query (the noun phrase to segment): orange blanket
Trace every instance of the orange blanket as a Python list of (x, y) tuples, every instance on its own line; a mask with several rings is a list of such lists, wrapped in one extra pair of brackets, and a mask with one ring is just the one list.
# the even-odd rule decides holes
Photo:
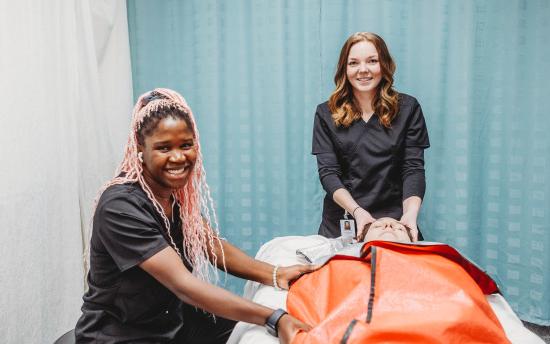
[(303, 276), (291, 286), (287, 300), (287, 310), (293, 315), (315, 327), (308, 333), (299, 333), (293, 343), (440, 343), (509, 343), (499, 322), (483, 295), (498, 292), (498, 288), (492, 279), (448, 245), (438, 244), (421, 246), (380, 241), (375, 241), (363, 245), (361, 257), (335, 256), (317, 271)]

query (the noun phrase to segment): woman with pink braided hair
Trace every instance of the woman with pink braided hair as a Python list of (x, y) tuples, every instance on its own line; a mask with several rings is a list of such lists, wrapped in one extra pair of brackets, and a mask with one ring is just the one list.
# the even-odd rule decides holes
[[(224, 343), (233, 329), (236, 320), (265, 325), (270, 333), (278, 335), (283, 343), (289, 342), (299, 330), (308, 330), (309, 326), (280, 310), (274, 310), (244, 299), (216, 286), (218, 279), (216, 266), (235, 275), (279, 288), (288, 288), (290, 282), (302, 274), (315, 270), (313, 266), (301, 265), (278, 267), (251, 258), (219, 236), (217, 221), (202, 162), (198, 132), (191, 109), (180, 94), (168, 89), (156, 89), (139, 97), (134, 109), (130, 132), (123, 160), (116, 172), (116, 176), (103, 187), (95, 206), (92, 231), (87, 250), (89, 270), (87, 278), (89, 288), (83, 298), (82, 314), (75, 327), (76, 343)], [(204, 312), (219, 315), (215, 317)]]

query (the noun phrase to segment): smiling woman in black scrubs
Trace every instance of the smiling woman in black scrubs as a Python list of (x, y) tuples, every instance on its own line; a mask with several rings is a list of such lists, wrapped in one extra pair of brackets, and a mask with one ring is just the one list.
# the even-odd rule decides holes
[(328, 237), (340, 236), (339, 222), (347, 211), (355, 220), (357, 225), (357, 235), (361, 234), (366, 226), (381, 217), (395, 218), (410, 228), (415, 240), (422, 239), (417, 226), (417, 218), (425, 191), (424, 150), (429, 147), (429, 138), (421, 107), (414, 97), (393, 90), (393, 76), (396, 66), (383, 39), (376, 34), (360, 32), (349, 37), (342, 48), (334, 80), (336, 88), (327, 102), (319, 105), (316, 110), (313, 133), (312, 154), (316, 155), (320, 180), (327, 194), (324, 200), (322, 220), (318, 233)]
[[(210, 283), (211, 263), (235, 275), (279, 288), (288, 288), (290, 281), (311, 270), (313, 266), (299, 265), (280, 268), (251, 258), (224, 240), (219, 238), (212, 204), (205, 178), (200, 151), (199, 136), (191, 110), (179, 93), (165, 89), (157, 89), (141, 96), (136, 103), (124, 159), (117, 171), (117, 176), (106, 185), (96, 206), (90, 243), (90, 269), (87, 277), (89, 288), (83, 298), (82, 314), (75, 327), (76, 343), (225, 343), (237, 320), (266, 326), (269, 332), (280, 337), (282, 343), (288, 343), (299, 329), (308, 330), (309, 326), (280, 310), (274, 310), (241, 298)], [(218, 315), (215, 320), (201, 310)]]

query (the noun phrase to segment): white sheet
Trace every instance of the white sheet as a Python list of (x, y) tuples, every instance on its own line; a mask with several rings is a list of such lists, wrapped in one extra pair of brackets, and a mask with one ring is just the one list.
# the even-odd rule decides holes
[[(284, 266), (300, 263), (295, 253), (297, 249), (323, 243), (326, 239), (317, 235), (311, 236), (300, 236), (278, 237), (263, 245), (257, 253), (256, 258), (263, 261)], [(499, 294), (493, 294), (486, 297), (502, 325), (508, 338), (515, 344), (544, 344), (544, 341), (526, 328), (503, 297)], [(287, 291), (277, 291), (272, 287), (249, 281), (245, 284), (244, 297), (272, 308), (281, 308), (286, 309), (286, 301)], [(279, 343), (278, 339), (268, 334), (264, 327), (247, 323), (239, 322), (235, 328), (227, 343), (232, 344), (261, 344)]]

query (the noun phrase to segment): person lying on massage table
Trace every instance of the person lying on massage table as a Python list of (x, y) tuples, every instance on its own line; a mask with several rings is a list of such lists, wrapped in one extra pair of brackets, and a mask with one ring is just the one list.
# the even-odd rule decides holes
[[(331, 250), (334, 246), (334, 240), (318, 236), (299, 236), (275, 238), (260, 248), (256, 258), (275, 264), (294, 264), (302, 259), (295, 252), (315, 252), (316, 256), (311, 258), (313, 262), (325, 264), (322, 268), (297, 280), (288, 291), (277, 291), (270, 287), (249, 283), (245, 286), (245, 296), (273, 308), (286, 308), (293, 316), (314, 326), (309, 333), (299, 333), (292, 343), (360, 343), (369, 342), (400, 343), (473, 342), (498, 343), (544, 343), (541, 339), (525, 328), (503, 297), (499, 294), (497, 285), (490, 277), (448, 245), (428, 242), (411, 243), (410, 234), (405, 226), (392, 218), (380, 218), (364, 231), (364, 243), (351, 245), (334, 254)], [(230, 344), (274, 343), (262, 327), (239, 323), (229, 340)], [(307, 250), (311, 247), (324, 247), (331, 258), (320, 258), (319, 250)]]

